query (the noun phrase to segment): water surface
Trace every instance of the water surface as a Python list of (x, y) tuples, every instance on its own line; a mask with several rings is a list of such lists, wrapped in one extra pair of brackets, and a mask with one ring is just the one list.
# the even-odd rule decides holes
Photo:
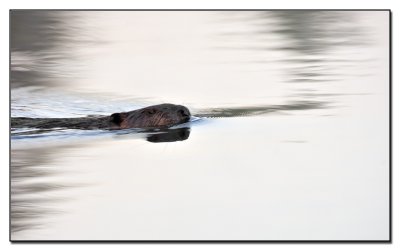
[(146, 132), (135, 130), (110, 131), (104, 130), (75, 130), (60, 128), (45, 131), (33, 128), (11, 129), (11, 240), (387, 240), (389, 236), (389, 12), (379, 11), (149, 11), (11, 11), (11, 117), (55, 117), (62, 118), (110, 114), (165, 102), (187, 105), (194, 115), (190, 122), (167, 131)]

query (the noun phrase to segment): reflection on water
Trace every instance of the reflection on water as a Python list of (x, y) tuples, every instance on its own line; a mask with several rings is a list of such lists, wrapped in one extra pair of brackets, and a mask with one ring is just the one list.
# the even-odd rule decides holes
[(186, 140), (189, 138), (190, 132), (190, 128), (185, 127), (187, 128), (180, 128), (167, 130), (158, 132), (147, 136), (147, 141), (155, 143), (166, 142), (172, 142)]
[[(65, 79), (74, 78), (72, 72), (78, 73), (81, 66), (77, 61), (76, 54), (72, 52), (73, 48), (84, 42), (87, 45), (91, 41), (79, 41), (75, 39), (76, 37), (69, 35), (73, 33), (79, 34), (79, 30), (72, 26), (67, 25), (66, 20), (79, 22), (79, 17), (72, 12), (56, 12), (48, 11), (44, 12), (38, 11), (12, 11), (10, 18), (10, 26), (11, 32), (10, 37), (11, 41), (10, 46), (12, 55), (11, 60), (11, 86), (14, 87), (39, 85), (40, 86), (53, 86), (61, 81), (61, 79)], [(63, 65), (61, 70), (60, 65)]]
[(164, 130), (79, 130), (68, 128), (39, 129), (31, 127), (11, 128), (11, 240), (80, 240), (222, 239), (295, 240), (369, 240), (388, 239), (388, 220), (388, 148), (388, 13), (383, 11), (145, 11), (11, 11), (11, 116), (30, 119), (65, 118), (105, 115), (160, 103), (174, 103), (186, 105), (194, 116), (189, 123)]
[(61, 191), (84, 186), (75, 182), (61, 182), (54, 180), (61, 175), (65, 175), (65, 171), (58, 170), (51, 168), (52, 158), (58, 151), (52, 148), (35, 147), (27, 149), (13, 149), (11, 152), (11, 171), (10, 175), (11, 181), (11, 229), (11, 233), (33, 229), (38, 229), (48, 227), (45, 223), (49, 217), (56, 216), (65, 212), (59, 207), (55, 205), (71, 200), (73, 199), (56, 195)]
[(334, 51), (335, 47), (350, 46), (357, 46), (368, 42), (366, 36), (364, 27), (361, 27), (356, 24), (350, 25), (346, 25), (356, 21), (354, 16), (349, 15), (345, 12), (331, 11), (296, 11), (292, 12), (284, 11), (277, 11), (269, 13), (279, 18), (279, 25), (272, 31), (285, 37), (290, 40), (291, 46), (283, 47), (282, 50), (293, 50), (298, 53), (306, 55), (314, 54), (323, 55), (327, 55), (330, 51)]

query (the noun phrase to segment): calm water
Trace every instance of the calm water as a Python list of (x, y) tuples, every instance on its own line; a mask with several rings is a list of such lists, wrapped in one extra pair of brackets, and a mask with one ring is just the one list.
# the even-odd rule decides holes
[(11, 117), (76, 117), (132, 110), (149, 105), (166, 102), (186, 105), (195, 115), (190, 122), (165, 132), (144, 133), (133, 130), (112, 131), (55, 129), (46, 131), (29, 128), (11, 129), (11, 240), (308, 240), (385, 240), (389, 238), (389, 82), (388, 12), (287, 11), (193, 12), (77, 12), (15, 11), (11, 15)]

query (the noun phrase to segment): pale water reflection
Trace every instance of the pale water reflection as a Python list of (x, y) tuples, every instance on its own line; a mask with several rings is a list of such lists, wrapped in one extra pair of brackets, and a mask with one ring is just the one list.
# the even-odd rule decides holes
[(186, 105), (194, 116), (190, 122), (165, 130), (92, 130), (11, 128), (11, 240), (388, 240), (389, 233), (389, 13), (384, 11), (156, 11), (11, 11), (11, 117), (64, 118), (109, 114), (166, 102)]

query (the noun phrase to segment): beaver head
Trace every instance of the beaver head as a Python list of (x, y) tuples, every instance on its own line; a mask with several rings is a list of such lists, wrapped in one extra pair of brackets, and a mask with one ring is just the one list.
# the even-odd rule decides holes
[(115, 113), (110, 116), (110, 120), (112, 124), (122, 129), (131, 128), (154, 128), (167, 127), (183, 123), (188, 122), (190, 118), (190, 114), (189, 110), (185, 106), (170, 104), (161, 104), (159, 105), (155, 105), (132, 111), (119, 113)]

